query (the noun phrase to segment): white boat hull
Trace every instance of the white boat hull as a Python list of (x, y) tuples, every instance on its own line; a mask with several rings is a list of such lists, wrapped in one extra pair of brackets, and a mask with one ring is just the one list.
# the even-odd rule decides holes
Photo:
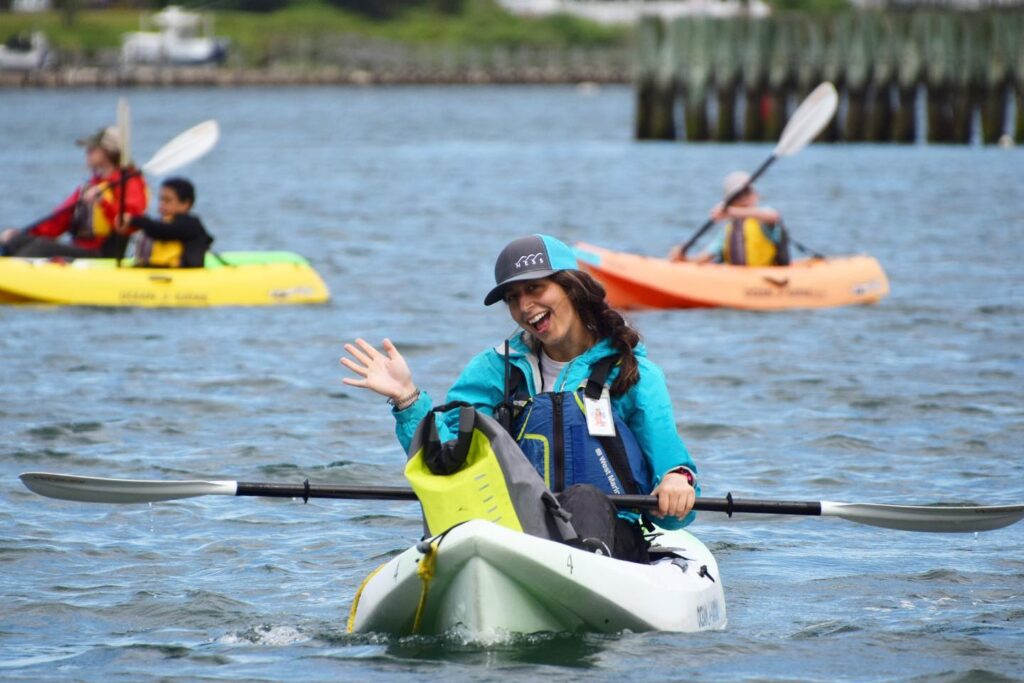
[(657, 541), (663, 547), (679, 548), (676, 559), (643, 565), (616, 560), (516, 532), (479, 519), (456, 527), (439, 541), (433, 575), (424, 594), (424, 582), (417, 571), (423, 553), (414, 546), (383, 565), (365, 581), (354, 601), (349, 621), (350, 632), (378, 632), (401, 635), (455, 632), (475, 641), (492, 641), (512, 634), (544, 632), (696, 631), (725, 628), (726, 620), (724, 595), (715, 558), (702, 543), (686, 531), (665, 532)]

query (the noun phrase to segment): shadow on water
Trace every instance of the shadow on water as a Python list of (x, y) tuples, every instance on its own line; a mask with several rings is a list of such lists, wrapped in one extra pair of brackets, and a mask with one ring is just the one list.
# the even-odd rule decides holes
[(427, 637), (423, 636), (412, 636), (390, 640), (387, 644), (385, 650), (387, 656), (405, 660), (440, 661), (470, 665), (532, 664), (585, 669), (596, 667), (599, 656), (614, 637), (591, 634), (541, 633), (515, 636), (496, 643), (479, 643), (469, 642), (457, 634)]

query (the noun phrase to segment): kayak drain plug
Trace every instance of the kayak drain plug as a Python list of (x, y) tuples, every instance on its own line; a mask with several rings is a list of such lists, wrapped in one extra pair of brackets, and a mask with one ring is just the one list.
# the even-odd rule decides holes
[(712, 581), (712, 582), (716, 582), (713, 576), (709, 573), (707, 565), (702, 565), (698, 573), (698, 577), (705, 577)]

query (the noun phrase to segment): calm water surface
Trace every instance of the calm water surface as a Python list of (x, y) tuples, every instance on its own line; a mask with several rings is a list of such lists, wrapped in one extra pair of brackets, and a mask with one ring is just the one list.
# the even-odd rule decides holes
[[(170, 311), (6, 308), (0, 317), (0, 680), (176, 680), (498, 680), (543, 676), (559, 680), (1008, 680), (1024, 676), (1024, 525), (981, 535), (931, 535), (879, 530), (831, 520), (702, 516), (693, 528), (718, 554), (729, 607), (729, 629), (720, 633), (531, 637), (487, 649), (453, 640), (345, 635), (345, 612), (362, 577), (418, 535), (417, 509), (405, 504), (212, 498), (139, 506), (86, 505), (42, 499), (24, 490), (15, 476), (28, 469), (140, 478), (194, 477), (400, 485), (402, 457), (384, 401), (342, 386), (336, 362), (345, 339), (390, 336), (405, 350), (422, 387), (441, 395), (468, 358), (512, 330), (505, 312), (481, 307), (497, 251), (512, 237), (534, 230), (645, 253), (660, 253), (701, 223), (726, 171), (757, 166), (771, 147), (632, 143), (630, 91), (616, 88), (585, 97), (570, 88), (133, 91), (136, 155), (143, 160), (173, 135), (204, 118), (219, 118), (224, 135), (216, 151), (187, 170), (199, 189), (198, 209), (222, 250), (289, 248), (311, 257), (335, 295), (327, 306), (270, 310)], [(894, 293), (877, 307), (761, 315), (726, 311), (644, 313), (631, 316), (669, 378), (680, 430), (700, 466), (708, 495), (919, 503), (953, 501), (992, 504), (1024, 501), (1024, 196), (1022, 151), (956, 147), (817, 146), (777, 164), (760, 187), (800, 240), (828, 253), (871, 252), (886, 265)], [(80, 154), (70, 141), (113, 118), (114, 92), (0, 92), (1, 224), (23, 225), (47, 210), (81, 179)]]

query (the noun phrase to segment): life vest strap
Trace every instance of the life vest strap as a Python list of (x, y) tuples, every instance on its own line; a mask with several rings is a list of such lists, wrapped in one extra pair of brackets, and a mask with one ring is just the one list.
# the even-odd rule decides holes
[(521, 377), (521, 372), (516, 373), (516, 387), (512, 386), (513, 378), (512, 365), (510, 361), (510, 343), (507, 338), (504, 342), (504, 367), (503, 400), (494, 410), (494, 417), (503, 428), (511, 434), (513, 429), (512, 425), (514, 414), (513, 394), (518, 390), (518, 383)]
[(619, 361), (619, 355), (608, 356), (598, 361), (592, 366), (591, 373), (584, 387), (584, 393), (587, 398), (594, 400), (599, 399), (612, 369)]
[[(596, 400), (600, 397), (611, 371), (619, 361), (619, 355), (617, 354), (600, 359), (592, 366), (591, 373), (585, 385), (584, 393), (588, 398)], [(499, 406), (510, 406), (517, 400), (521, 400), (528, 397), (523, 395), (526, 384), (524, 373), (516, 366), (512, 365), (506, 355), (505, 360), (505, 402)]]
[(620, 483), (628, 494), (635, 495), (647, 493), (640, 490), (628, 461), (626, 451), (621, 439), (617, 436), (598, 436), (597, 439), (605, 450), (612, 468)]
[(734, 219), (730, 225), (728, 244), (729, 249), (728, 262), (734, 265), (747, 265), (746, 240), (744, 228), (744, 219)]
[(787, 229), (780, 216), (778, 225), (779, 231), (779, 240), (776, 246), (777, 248), (775, 265), (782, 266), (789, 266), (791, 263), (791, 257), (789, 245), (790, 241)]
[[(640, 491), (632, 472), (622, 440), (617, 436), (600, 436), (596, 437), (604, 449), (614, 472), (620, 483), (628, 494), (634, 494), (646, 493)], [(601, 359), (592, 366), (591, 373), (584, 387), (584, 395), (591, 400), (596, 400), (601, 397), (612, 369), (620, 361), (620, 356), (616, 354)]]

